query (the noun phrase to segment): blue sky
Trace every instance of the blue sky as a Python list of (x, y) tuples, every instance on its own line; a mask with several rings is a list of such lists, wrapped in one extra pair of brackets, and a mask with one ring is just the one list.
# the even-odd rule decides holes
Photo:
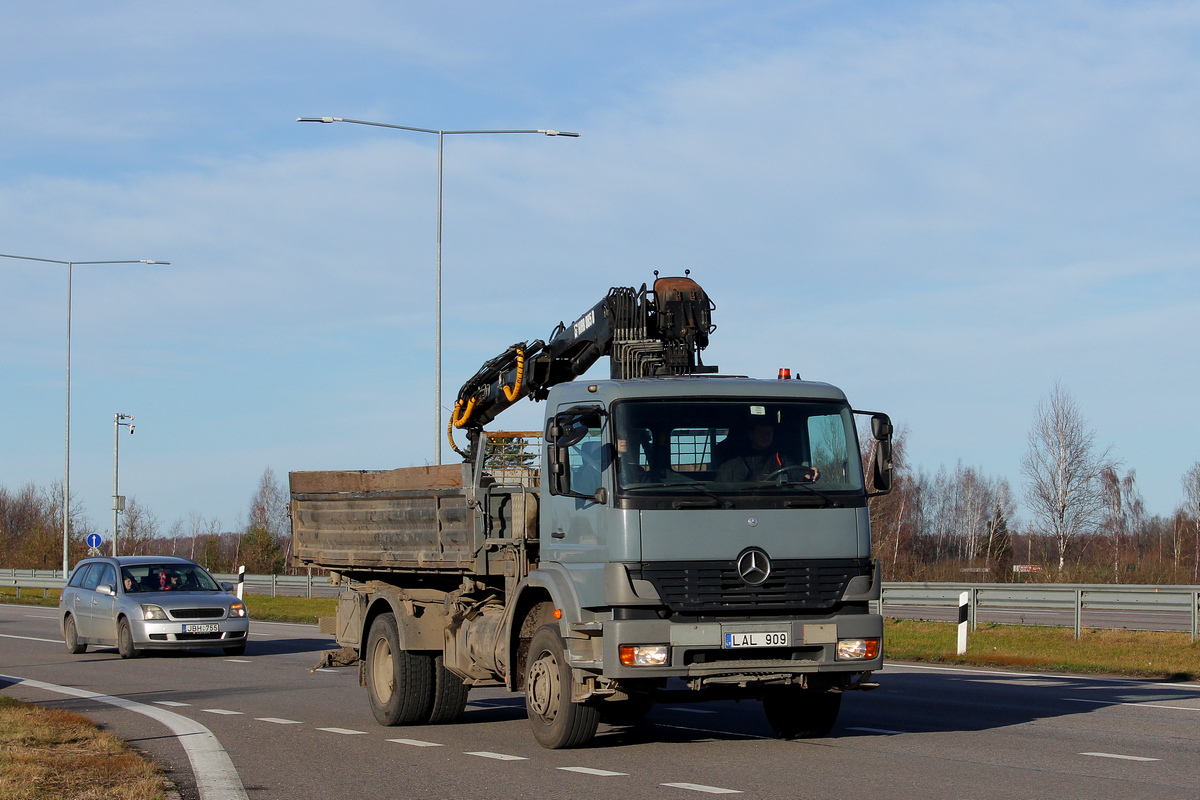
[[(1019, 465), (1036, 404), (1059, 380), (1125, 468), (1134, 468), (1151, 512), (1169, 514), (1181, 500), (1180, 475), (1200, 457), (1200, 431), (1185, 422), (1196, 408), (1200, 338), (1200, 9), (1188, 3), (701, 2), (600, 3), (278, 3), (10, 3), (0, 13), (0, 252), (56, 259), (162, 259), (172, 266), (77, 267), (74, 280), (72, 486), (98, 529), (109, 527), (113, 412), (135, 413), (138, 433), (122, 440), (122, 488), (169, 525), (194, 514), (239, 526), (262, 469), (388, 468), (432, 461), (436, 137), (344, 125), (297, 125), (295, 117), (330, 115), (430, 128), (552, 128), (582, 132), (581, 139), (528, 136), (447, 138), (445, 166), (445, 397), (510, 342), (539, 337), (588, 308), (608, 289), (690, 269), (718, 304), (708, 361), (731, 373), (771, 377), (780, 366), (842, 387), (857, 407), (886, 411), (909, 430), (912, 461), (930, 470), (960, 461), (1023, 486)], [(0, 259), (0, 486), (62, 479), (65, 268)], [(534, 427), (541, 408), (528, 403), (497, 421), (505, 428)]]

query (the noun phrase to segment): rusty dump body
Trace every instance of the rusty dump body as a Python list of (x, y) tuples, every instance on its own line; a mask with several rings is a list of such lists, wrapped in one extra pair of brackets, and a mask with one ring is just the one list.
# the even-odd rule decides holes
[(520, 577), (528, 567), (527, 549), (537, 546), (537, 488), (519, 485), (499, 485), (485, 475), (478, 490), (472, 487), (469, 464), (431, 467), (413, 467), (382, 471), (290, 472), (291, 510), (295, 554), (301, 563), (345, 573), (423, 572)]

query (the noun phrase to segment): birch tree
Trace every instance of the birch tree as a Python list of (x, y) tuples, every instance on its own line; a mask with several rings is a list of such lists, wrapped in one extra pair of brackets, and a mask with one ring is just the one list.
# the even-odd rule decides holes
[(1073, 398), (1057, 383), (1037, 407), (1034, 423), (1028, 437), (1029, 449), (1022, 461), (1022, 471), (1027, 480), (1025, 499), (1031, 511), (1054, 541), (1058, 556), (1059, 575), (1064, 571), (1067, 551), (1078, 536), (1096, 528), (1100, 522), (1104, 501), (1100, 481), (1100, 472), (1109, 462), (1109, 451), (1096, 452), (1094, 432), (1089, 428)]

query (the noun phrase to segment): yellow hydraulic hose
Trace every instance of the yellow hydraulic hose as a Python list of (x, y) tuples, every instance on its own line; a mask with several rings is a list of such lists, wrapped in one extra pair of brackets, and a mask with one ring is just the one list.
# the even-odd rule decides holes
[(516, 351), (517, 358), (516, 367), (516, 375), (513, 387), (511, 389), (507, 386), (501, 385), (504, 395), (509, 402), (515, 402), (518, 398), (522, 386), (525, 363), (525, 355), (523, 350), (519, 348)]
[(471, 416), (477, 401), (476, 397), (471, 397), (464, 407), (462, 399), (457, 401), (451, 416), (451, 426), (460, 428), (464, 427)]
[(452, 418), (447, 427), (447, 434), (450, 445), (455, 452), (461, 457), (465, 459), (468, 457), (468, 453), (458, 447), (453, 437), (454, 423)]

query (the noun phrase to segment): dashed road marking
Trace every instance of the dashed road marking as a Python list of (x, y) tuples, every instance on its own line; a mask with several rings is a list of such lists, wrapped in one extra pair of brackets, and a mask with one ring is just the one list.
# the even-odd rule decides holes
[(557, 769), (564, 771), (568, 771), (583, 774), (597, 776), (627, 776), (629, 773), (624, 773), (597, 769), (584, 767), (558, 767)]
[(476, 751), (474, 752), (467, 752), (464, 754), (504, 761), (529, 760), (524, 757), (506, 754), (484, 751)]
[(907, 733), (906, 731), (902, 731), (876, 728), (866, 727), (848, 727), (847, 730), (884, 735), (897, 735)]
[(303, 724), (299, 721), (282, 718), (264, 717), (262, 718), (254, 718), (258, 721), (262, 721), (285, 725), (292, 724)]
[(192, 704), (175, 701), (163, 700), (154, 701), (153, 700), (154, 704), (170, 707), (188, 707)]
[(1155, 708), (1190, 711), (1200, 711), (1200, 707), (1188, 707), (1146, 703), (1095, 700), (1078, 698), (1060, 698), (1065, 701), (1087, 703), (1099, 705), (1114, 706), (1130, 706), (1146, 708)]
[(215, 708), (211, 709), (201, 709), (206, 712), (221, 715), (242, 715), (244, 712), (233, 711), (224, 709)]
[(5, 634), (0, 634), (0, 637), (13, 639), (61, 644), (64, 643), (63, 640), (57, 639), (50, 639), (35, 637), (24, 636)]
[(1097, 752), (1085, 752), (1080, 755), (1142, 762), (1150, 762), (1159, 761), (1162, 759), (1128, 755)]
[(659, 785), (663, 786), (713, 794), (732, 794), (743, 793), (739, 790), (736, 790), (724, 788), (684, 782), (678, 782), (674, 783), (664, 783)]
[(254, 663), (250, 660), (246, 659), (240, 659), (228, 658), (223, 660), (227, 662), (234, 663)]
[(317, 730), (346, 735), (366, 735), (365, 731), (354, 730), (336, 727), (322, 727), (317, 729)]
[(386, 741), (417, 747), (440, 747), (444, 745), (443, 744), (412, 739), (400, 738), (390, 739)]

